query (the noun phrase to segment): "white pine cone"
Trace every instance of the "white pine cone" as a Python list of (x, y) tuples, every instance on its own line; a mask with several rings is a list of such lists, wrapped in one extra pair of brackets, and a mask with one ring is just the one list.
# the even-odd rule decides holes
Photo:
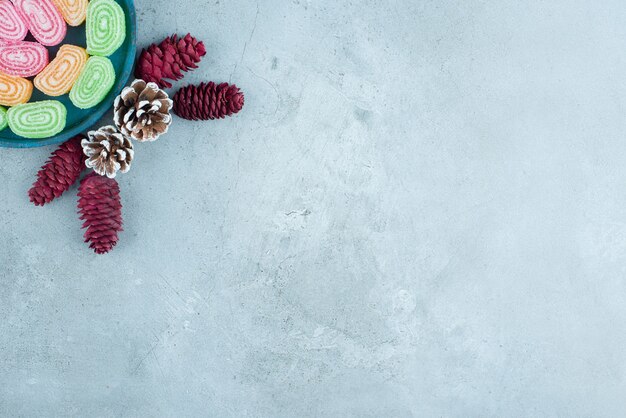
[(148, 83), (140, 79), (133, 81), (130, 87), (124, 88), (114, 103), (114, 123), (123, 134), (141, 142), (155, 141), (160, 135), (166, 133), (172, 121), (170, 111), (173, 105), (167, 93), (159, 88), (157, 84), (152, 82)]
[(125, 173), (129, 170), (134, 154), (133, 146), (131, 140), (123, 135), (113, 126), (108, 125), (101, 128), (95, 131), (88, 132), (88, 139), (83, 139), (81, 143), (84, 153), (87, 157), (85, 164), (88, 168), (93, 168), (94, 171), (100, 175), (105, 175), (110, 178), (114, 178), (118, 171)]

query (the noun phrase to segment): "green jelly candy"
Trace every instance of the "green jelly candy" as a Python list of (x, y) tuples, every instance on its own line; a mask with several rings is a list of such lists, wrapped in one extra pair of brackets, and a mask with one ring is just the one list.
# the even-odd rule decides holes
[(45, 101), (34, 102), (18, 105), (10, 108), (7, 112), (8, 124), (11, 130), (16, 134), (23, 137), (35, 139), (50, 137), (59, 133), (65, 128), (67, 111), (65, 107), (61, 102), (54, 100), (47, 100)]
[(1, 130), (5, 129), (8, 125), (7, 111), (6, 110), (4, 107), (0, 106), (0, 130)]
[(108, 58), (96, 56), (92, 56), (87, 61), (82, 71), (70, 92), (69, 97), (74, 106), (81, 109), (87, 109), (95, 106), (104, 99), (115, 83), (115, 71), (111, 62)]
[(113, 0), (91, 0), (87, 8), (86, 27), (87, 53), (91, 55), (104, 56), (109, 56), (119, 48), (123, 43), (126, 35), (125, 20), (125, 15), (123, 10), (120, 5)]

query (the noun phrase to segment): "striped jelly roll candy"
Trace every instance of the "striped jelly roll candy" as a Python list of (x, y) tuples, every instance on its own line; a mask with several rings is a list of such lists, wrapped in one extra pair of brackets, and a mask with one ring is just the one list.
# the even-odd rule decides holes
[(27, 24), (31, 33), (36, 40), (43, 45), (48, 46), (52, 46), (57, 45), (62, 42), (66, 35), (67, 27), (60, 12), (51, 0), (13, 0), (16, 10)]
[(120, 5), (113, 0), (92, 0), (88, 3), (86, 22), (86, 29), (87, 51), (90, 55), (105, 56), (109, 56), (114, 52), (123, 44), (126, 34), (125, 15), (123, 10)]
[(78, 78), (86, 63), (88, 58), (87, 52), (83, 48), (76, 46), (67, 44), (60, 47), (55, 59), (50, 62), (46, 68), (35, 77), (34, 82), (35, 87), (49, 96), (60, 96), (69, 92)]
[(23, 40), (26, 36), (28, 32), (28, 26), (17, 11), (13, 3), (8, 0), (0, 0), (0, 39), (14, 42)]
[(27, 138), (35, 139), (51, 137), (59, 133), (65, 128), (67, 112), (65, 107), (61, 102), (54, 100), (48, 100), (44, 101), (34, 102), (19, 105), (10, 108), (7, 112), (9, 128), (17, 135)]
[(24, 41), (12, 43), (0, 40), (0, 72), (10, 75), (20, 77), (29, 77), (38, 74), (48, 63), (48, 51), (44, 46), (36, 42), (30, 42)]
[(96, 56), (92, 56), (87, 61), (82, 71), (70, 92), (69, 97), (72, 103), (77, 107), (81, 109), (87, 109), (95, 106), (101, 102), (106, 96), (114, 85), (116, 76), (115, 71), (111, 62), (108, 58)]
[(30, 100), (33, 90), (33, 85), (31, 81), (27, 79), (8, 75), (0, 72), (0, 105), (5, 106), (13, 106), (27, 102)]
[(88, 2), (88, 0), (52, 0), (53, 2), (61, 13), (68, 25), (73, 26), (78, 26), (84, 22), (86, 17)]
[(8, 125), (8, 121), (6, 108), (0, 106), (0, 131), (5, 129)]

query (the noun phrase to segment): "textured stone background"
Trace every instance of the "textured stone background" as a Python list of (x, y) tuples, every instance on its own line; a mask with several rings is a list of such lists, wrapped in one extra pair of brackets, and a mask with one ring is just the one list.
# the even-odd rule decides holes
[(197, 123), (179, 120), (159, 143), (138, 146), (132, 171), (120, 177), (126, 227), (115, 252), (95, 257), (83, 244), (75, 209), (75, 190), (45, 209), (30, 206), (26, 194), (36, 170), (53, 148), (0, 151), (0, 416), (406, 417), (411, 416), (620, 416), (626, 407), (626, 118), (626, 6), (623, 1), (535, 0), (261, 1), (137, 0), (141, 46), (173, 32), (191, 32), (206, 41), (209, 56), (184, 81), (234, 81), (247, 93), (244, 112), (226, 121)]

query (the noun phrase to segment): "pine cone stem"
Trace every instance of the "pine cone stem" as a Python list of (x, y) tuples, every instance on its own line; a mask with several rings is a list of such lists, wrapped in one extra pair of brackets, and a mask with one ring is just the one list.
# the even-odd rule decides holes
[(85, 166), (84, 162), (85, 160), (81, 145), (82, 136), (78, 135), (70, 139), (63, 143), (54, 151), (49, 159), (37, 174), (37, 179), (31, 188), (28, 193), (31, 202), (38, 206), (42, 206), (47, 203), (60, 196), (71, 187), (79, 177)]
[(85, 242), (90, 242), (90, 248), (100, 255), (108, 252), (118, 243), (118, 232), (122, 231), (122, 206), (119, 193), (119, 186), (116, 180), (105, 177), (93, 172), (83, 178), (80, 184), (78, 194), (79, 198), (78, 205), (80, 219), (84, 221), (82, 227), (87, 228), (84, 234)]
[(207, 82), (196, 86), (192, 85), (182, 88), (174, 95), (174, 110), (177, 115), (185, 119), (192, 120), (210, 120), (223, 118), (238, 113), (244, 105), (244, 95), (236, 85), (230, 85), (227, 83), (222, 83), (218, 85), (213, 82)]

